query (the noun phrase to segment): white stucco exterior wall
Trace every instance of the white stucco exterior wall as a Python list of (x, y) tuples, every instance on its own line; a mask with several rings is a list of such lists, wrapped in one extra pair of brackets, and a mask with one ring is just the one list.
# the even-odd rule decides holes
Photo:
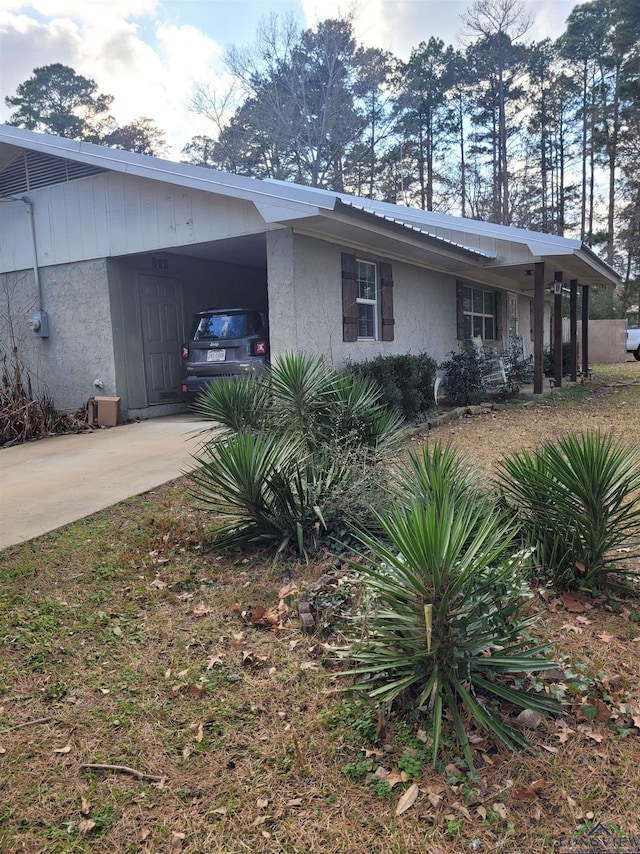
[(276, 357), (288, 351), (306, 349), (298, 340), (298, 317), (297, 308), (299, 297), (303, 297), (303, 290), (296, 280), (294, 270), (294, 236), (291, 228), (284, 228), (266, 233), (267, 282), (269, 313), (269, 332), (271, 356)]
[[(4, 296), (11, 291), (11, 317), (21, 359), (27, 367), (37, 390), (49, 392), (59, 410), (76, 410), (95, 394), (110, 396), (116, 394), (115, 366), (108, 284), (105, 258), (88, 261), (42, 268), (40, 272), (43, 296), (43, 306), (49, 316), (49, 338), (38, 338), (29, 331), (26, 323), (30, 313), (37, 305), (37, 296), (32, 269), (0, 275), (0, 292)], [(3, 342), (8, 342), (7, 311), (3, 310), (0, 320), (0, 337)], [(104, 383), (104, 388), (98, 390), (93, 384), (97, 378)]]
[[(293, 349), (320, 355), (338, 367), (349, 361), (363, 361), (381, 355), (425, 352), (440, 362), (456, 347), (456, 316), (455, 277), (428, 270), (397, 261), (392, 261), (394, 284), (394, 342), (362, 341), (347, 343), (343, 341), (341, 254), (352, 249), (293, 233), (287, 229), (267, 235), (267, 261), (272, 353), (275, 357), (282, 352)], [(364, 260), (385, 261), (384, 257), (356, 251), (356, 256)]]

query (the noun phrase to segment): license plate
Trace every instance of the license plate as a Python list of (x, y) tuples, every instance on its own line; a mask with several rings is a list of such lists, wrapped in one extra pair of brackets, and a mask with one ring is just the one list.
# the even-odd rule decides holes
[(226, 355), (226, 349), (220, 349), (216, 350), (207, 350), (207, 362), (220, 362), (225, 361)]

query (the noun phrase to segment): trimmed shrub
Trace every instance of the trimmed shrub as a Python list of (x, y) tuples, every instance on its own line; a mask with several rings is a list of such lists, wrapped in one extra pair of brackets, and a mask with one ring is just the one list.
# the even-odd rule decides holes
[(447, 395), (456, 402), (466, 406), (475, 399), (483, 395), (487, 378), (490, 372), (487, 358), (476, 348), (473, 339), (468, 338), (460, 343), (459, 353), (451, 352), (440, 367), (446, 374), (445, 382)]
[(425, 353), (417, 355), (412, 354), (380, 356), (368, 361), (354, 364), (349, 367), (349, 373), (374, 381), (380, 389), (380, 400), (385, 406), (398, 410), (407, 421), (415, 420), (434, 406), (433, 389), (437, 365), (435, 361)]

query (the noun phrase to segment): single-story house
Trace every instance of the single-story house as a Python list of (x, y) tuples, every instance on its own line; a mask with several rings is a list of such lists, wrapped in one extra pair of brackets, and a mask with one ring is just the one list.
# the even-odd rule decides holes
[(585, 305), (590, 285), (617, 283), (617, 273), (578, 241), (276, 181), (252, 179), (0, 125), (0, 341), (6, 350), (13, 340), (36, 382), (50, 393), (59, 408), (76, 409), (94, 394), (120, 396), (123, 417), (164, 415), (182, 408), (180, 344), (187, 338), (194, 312), (215, 307), (268, 307), (272, 356), (292, 350), (321, 354), (336, 365), (369, 359), (379, 354), (426, 352), (440, 362), (466, 336), (481, 336), (486, 345), (500, 349), (510, 335), (520, 335), (534, 358), (536, 391), (542, 392), (542, 348), (550, 343), (551, 316), (555, 312), (554, 336), (558, 334), (562, 287), (571, 291), (573, 333), (576, 326), (576, 293), (581, 286)]

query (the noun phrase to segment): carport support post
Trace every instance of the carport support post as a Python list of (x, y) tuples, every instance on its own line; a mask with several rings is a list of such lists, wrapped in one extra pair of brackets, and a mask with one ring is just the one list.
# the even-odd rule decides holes
[(562, 291), (563, 273), (559, 271), (554, 272), (554, 312), (553, 316), (554, 330), (554, 378), (556, 387), (562, 387), (563, 371), (563, 351), (562, 306)]
[(587, 377), (589, 369), (589, 351), (588, 332), (589, 310), (589, 285), (582, 285), (582, 370), (583, 377)]
[(533, 328), (534, 350), (534, 394), (543, 394), (543, 357), (544, 335), (544, 262), (536, 262), (534, 273), (534, 311)]
[(570, 379), (573, 383), (577, 381), (577, 283), (575, 278), (570, 281)]

